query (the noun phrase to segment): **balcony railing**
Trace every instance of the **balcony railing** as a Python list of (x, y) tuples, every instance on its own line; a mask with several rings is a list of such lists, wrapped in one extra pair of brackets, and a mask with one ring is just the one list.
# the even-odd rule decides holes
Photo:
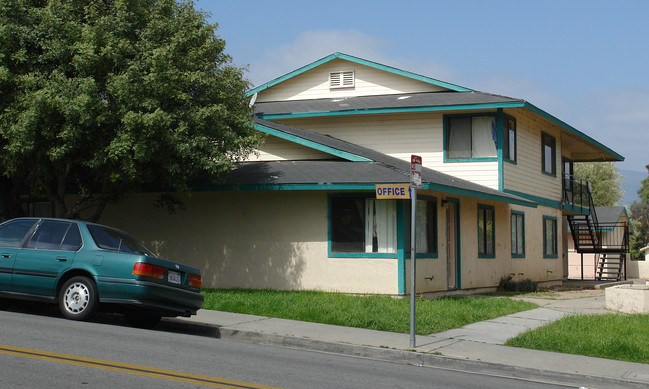
[(590, 183), (585, 180), (569, 174), (563, 173), (563, 191), (562, 202), (575, 208), (590, 209), (592, 202)]

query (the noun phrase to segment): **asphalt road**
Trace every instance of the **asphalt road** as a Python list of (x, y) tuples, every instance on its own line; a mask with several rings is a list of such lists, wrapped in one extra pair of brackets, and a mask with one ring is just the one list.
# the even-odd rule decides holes
[(291, 388), (531, 388), (566, 388), (539, 382), (504, 377), (501, 373), (479, 374), (443, 369), (400, 364), (353, 357), (237, 342), (215, 338), (211, 331), (198, 326), (161, 323), (154, 331), (127, 327), (120, 315), (101, 314), (92, 322), (73, 322), (61, 318), (54, 307), (34, 303), (25, 308), (14, 304), (0, 314), (0, 388), (192, 388), (201, 387), (246, 388), (274, 387)]

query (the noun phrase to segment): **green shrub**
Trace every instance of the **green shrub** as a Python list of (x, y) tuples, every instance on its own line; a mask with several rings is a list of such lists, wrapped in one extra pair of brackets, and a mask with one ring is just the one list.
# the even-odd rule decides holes
[(520, 281), (512, 281), (512, 275), (508, 275), (507, 277), (502, 277), (499, 282), (497, 289), (498, 291), (519, 292), (536, 292), (538, 289), (538, 284), (530, 279), (528, 278), (524, 279)]

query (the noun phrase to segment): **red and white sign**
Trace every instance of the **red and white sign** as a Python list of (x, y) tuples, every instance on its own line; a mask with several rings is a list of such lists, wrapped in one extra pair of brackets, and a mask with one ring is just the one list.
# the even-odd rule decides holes
[(421, 189), (422, 181), (421, 173), (422, 165), (422, 157), (415, 155), (411, 155), (411, 180), (410, 185), (412, 188)]

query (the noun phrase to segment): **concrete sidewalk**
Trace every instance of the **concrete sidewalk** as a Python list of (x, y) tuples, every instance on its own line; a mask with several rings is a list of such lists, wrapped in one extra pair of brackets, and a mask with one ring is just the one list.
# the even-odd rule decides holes
[(503, 345), (506, 340), (527, 330), (539, 327), (570, 314), (605, 314), (605, 298), (603, 296), (565, 300), (525, 299), (539, 304), (539, 308), (468, 325), (464, 327), (426, 336), (417, 335), (415, 349), (410, 349), (410, 335), (273, 318), (200, 309), (197, 316), (187, 319), (168, 319), (178, 322), (208, 327), (219, 338), (344, 354), (411, 364), (480, 372), (494, 371), (514, 377), (534, 377), (554, 383), (567, 383), (587, 387), (612, 388), (649, 387), (649, 365), (643, 364), (509, 347)]

